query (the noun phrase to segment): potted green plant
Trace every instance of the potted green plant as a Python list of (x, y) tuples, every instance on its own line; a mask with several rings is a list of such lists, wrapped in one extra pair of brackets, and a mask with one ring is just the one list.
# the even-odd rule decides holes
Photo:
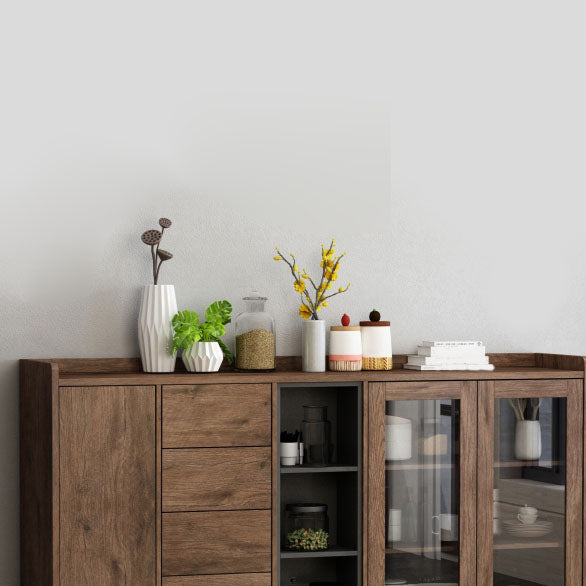
[(227, 300), (213, 302), (206, 310), (205, 321), (200, 323), (200, 319), (197, 313), (187, 310), (176, 313), (172, 320), (173, 336), (172, 345), (173, 355), (182, 349), (182, 358), (187, 370), (191, 372), (213, 372), (218, 371), (225, 355), (230, 365), (233, 361), (232, 354), (221, 338), (225, 333), (225, 326), (231, 322), (232, 306)]

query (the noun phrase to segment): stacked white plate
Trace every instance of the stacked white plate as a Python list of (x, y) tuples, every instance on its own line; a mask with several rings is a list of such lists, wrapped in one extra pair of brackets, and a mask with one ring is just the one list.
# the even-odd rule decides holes
[(538, 538), (550, 534), (553, 528), (553, 524), (551, 521), (539, 520), (532, 524), (524, 524), (517, 520), (508, 520), (503, 522), (503, 525), (507, 533), (515, 537), (528, 538)]

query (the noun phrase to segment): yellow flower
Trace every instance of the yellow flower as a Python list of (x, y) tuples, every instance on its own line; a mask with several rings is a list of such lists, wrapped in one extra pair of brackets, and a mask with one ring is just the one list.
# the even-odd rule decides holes
[(272, 258), (276, 261), (281, 261), (281, 257), (277, 256), (276, 256)]
[(338, 290), (339, 294), (340, 293), (344, 292), (343, 286), (342, 288), (341, 286)]
[(322, 305), (320, 305), (322, 304), (318, 305), (317, 310), (318, 312), (321, 311)]
[(323, 305), (325, 307), (327, 307), (329, 304), (329, 302), (323, 302), (322, 306)]
[(311, 318), (312, 314), (311, 311), (307, 305), (303, 304), (299, 306), (299, 314), (302, 318), (307, 319)]
[(327, 286), (327, 289), (332, 289), (332, 285), (330, 282)]
[(295, 290), (301, 293), (301, 292), (305, 291), (306, 287), (305, 283), (303, 280), (299, 279), (295, 281), (294, 286)]
[(298, 271), (297, 265), (294, 265), (293, 267), (293, 271), (296, 272)]
[(309, 280), (310, 279), (309, 275), (304, 271), (306, 270), (304, 270), (301, 276), (303, 276), (301, 277)]

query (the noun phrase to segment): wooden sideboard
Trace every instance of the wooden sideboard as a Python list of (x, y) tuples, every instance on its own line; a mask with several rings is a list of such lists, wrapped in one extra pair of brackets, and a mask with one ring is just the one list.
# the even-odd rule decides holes
[[(451, 491), (458, 494), (459, 541), (445, 557), (455, 564), (460, 585), (490, 585), (499, 568), (508, 568), (507, 548), (531, 549), (533, 544), (493, 538), (493, 486), (503, 476), (502, 491), (515, 484), (515, 474), (499, 475), (500, 466), (536, 468), (532, 463), (498, 460), (503, 439), (496, 436), (499, 402), (518, 397), (563, 402), (564, 449), (563, 462), (565, 505), (551, 517), (560, 520), (559, 540), (535, 542), (535, 549), (548, 547), (566, 576), (557, 583), (575, 586), (584, 583), (584, 554), (584, 388), (585, 362), (583, 357), (539, 354), (494, 354), (494, 372), (419, 372), (402, 369), (406, 357), (395, 356), (393, 372), (302, 373), (297, 358), (280, 358), (274, 373), (241, 373), (228, 370), (207, 374), (142, 374), (138, 359), (62, 359), (22, 360), (20, 366), (21, 584), (33, 586), (149, 585), (182, 586), (282, 586), (298, 571), (302, 583), (310, 583), (312, 572), (346, 585), (383, 586), (390, 566), (424, 551), (390, 544), (387, 523), (389, 481), (404, 470), (427, 470), (442, 467), (440, 460), (413, 460), (412, 464), (390, 463), (385, 459), (385, 416), (402, 402), (419, 401), (459, 419), (454, 432), (458, 472)], [(328, 470), (283, 470), (278, 459), (278, 435), (285, 424), (293, 425), (287, 411), (307, 401), (313, 392), (318, 401), (335, 402), (333, 427), (349, 429), (357, 441), (339, 448), (346, 460)], [(281, 550), (285, 501), (293, 494), (308, 498), (312, 491), (332, 500), (331, 525), (339, 546), (319, 556), (290, 554)], [(337, 429), (339, 443), (351, 441)], [(448, 549), (440, 542), (437, 560)]]

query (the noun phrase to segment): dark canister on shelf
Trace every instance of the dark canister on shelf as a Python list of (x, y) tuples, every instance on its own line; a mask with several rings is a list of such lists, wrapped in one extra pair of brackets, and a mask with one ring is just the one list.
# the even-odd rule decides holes
[(309, 466), (326, 466), (330, 464), (332, 459), (333, 446), (331, 444), (331, 425), (327, 418), (327, 406), (310, 406), (303, 406), (304, 417), (302, 424), (302, 434), (304, 449), (304, 465)]
[(327, 512), (328, 508), (326, 504), (314, 503), (292, 503), (286, 505), (286, 537), (285, 548), (290, 550), (301, 551), (316, 551), (328, 549), (329, 531), (329, 521)]

